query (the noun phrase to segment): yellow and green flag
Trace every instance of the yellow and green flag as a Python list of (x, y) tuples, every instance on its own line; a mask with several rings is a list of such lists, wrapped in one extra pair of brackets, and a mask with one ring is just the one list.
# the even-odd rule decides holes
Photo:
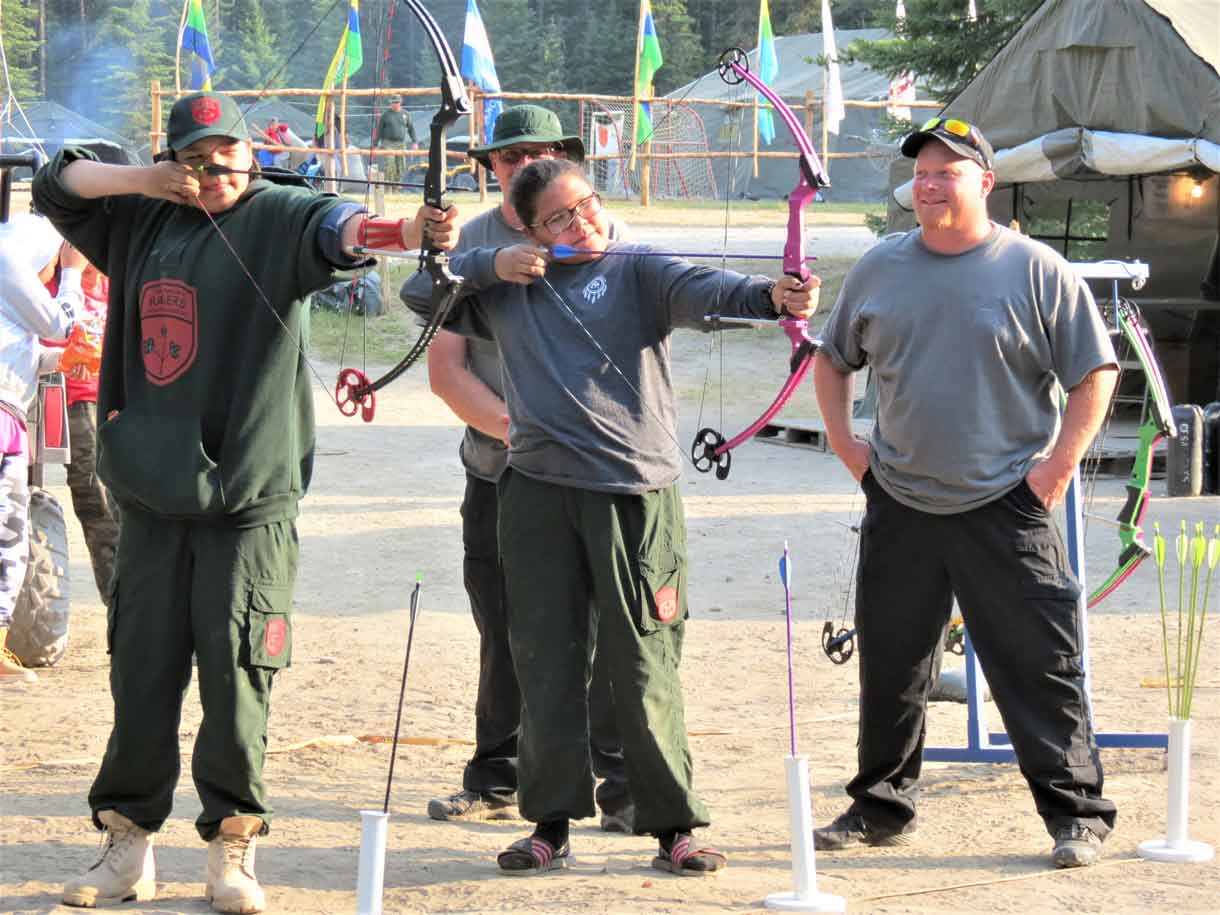
[[(336, 51), (329, 65), (323, 85), (323, 91), (328, 91), (334, 88), (336, 82), (353, 75), (361, 68), (363, 61), (362, 44), (360, 30), (358, 0), (351, 0), (347, 20)], [(326, 135), (325, 112), (328, 97), (324, 95), (319, 98), (315, 121), (315, 137), (322, 138)]]
[[(652, 95), (652, 85), (653, 77), (663, 64), (663, 58), (656, 32), (655, 25), (648, 0), (643, 0), (642, 35), (637, 66), (636, 96)], [(653, 128), (649, 103), (640, 101), (637, 109), (635, 138), (636, 144), (646, 143), (652, 138)]]

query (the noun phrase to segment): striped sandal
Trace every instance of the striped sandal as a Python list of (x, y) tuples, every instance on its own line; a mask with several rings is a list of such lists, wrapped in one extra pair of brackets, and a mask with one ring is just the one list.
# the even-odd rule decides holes
[(498, 864), (502, 873), (515, 876), (528, 876), (570, 868), (574, 860), (570, 850), (570, 845), (566, 842), (557, 850), (547, 840), (532, 834), (515, 842), (498, 855)]
[(708, 876), (727, 867), (727, 857), (713, 848), (696, 846), (692, 834), (683, 832), (677, 834), (668, 853), (662, 845), (652, 863), (653, 868), (681, 876), (696, 877)]

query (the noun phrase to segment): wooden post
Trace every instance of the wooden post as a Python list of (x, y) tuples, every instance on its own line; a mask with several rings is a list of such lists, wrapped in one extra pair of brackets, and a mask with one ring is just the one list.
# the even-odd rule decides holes
[[(753, 118), (753, 136), (752, 140), (753, 162), (753, 176), (756, 180), (759, 176), (759, 110), (760, 94), (754, 91)], [(759, 55), (759, 70), (761, 70), (761, 46), (760, 44)]]
[[(378, 259), (378, 272), (380, 280), (382, 301), (389, 302), (389, 262), (387, 258), (383, 257)], [(387, 213), (384, 186), (375, 184), (373, 187), (374, 209), (376, 213), (383, 214)], [(379, 166), (370, 166), (369, 175), (371, 180), (381, 180), (383, 175)]]
[(644, 144), (642, 154), (640, 158), (640, 204), (642, 208), (650, 205), (651, 159), (651, 139)]
[[(628, 166), (629, 170), (635, 168), (639, 150), (639, 114), (641, 110), (641, 95), (647, 93), (650, 97), (652, 93), (651, 86), (641, 86), (639, 80), (639, 65), (642, 49), (645, 20), (645, 8), (643, 0), (640, 0), (637, 30), (637, 41), (633, 67), (632, 150)], [(651, 151), (651, 133), (643, 144), (643, 156), (640, 165), (640, 205), (645, 208), (650, 202), (651, 163), (649, 158)]]
[(162, 128), (162, 112), (161, 85), (159, 80), (152, 80), (150, 84), (151, 110), (150, 135), (150, 151), (153, 156), (157, 155), (161, 149), (160, 133)]
[[(181, 80), (181, 63), (182, 37), (187, 19), (188, 12), (189, 0), (184, 0), (182, 10), (177, 36), (175, 55), (175, 93), (176, 99), (181, 97), (182, 93)], [(83, 18), (83, 0), (82, 1), (82, 20)]]
[(812, 89), (806, 89), (804, 99), (804, 127), (806, 136), (812, 136), (814, 115), (813, 115), (816, 98), (816, 96)]
[[(482, 90), (473, 84), (469, 84), (468, 93), (471, 97), (472, 109), (470, 120), (471, 129), (469, 135), (468, 149), (483, 145), (485, 134), (485, 101), (482, 97)], [(486, 181), (483, 169), (478, 164), (474, 164), (472, 174), (477, 175), (479, 201), (483, 203), (486, 199)]]
[(824, 68), (823, 75), (823, 86), (821, 110), (822, 121), (821, 126), (821, 141), (822, 153), (821, 158), (824, 169), (829, 176), (829, 143), (828, 138), (829, 134), (828, 127), (828, 68)]
[(339, 133), (339, 143), (341, 150), (339, 162), (339, 171), (341, 176), (347, 177), (347, 135), (346, 131), (348, 96), (347, 92), (348, 86), (348, 78), (345, 65), (345, 75), (342, 82)]
[[(329, 96), (324, 108), (324, 120), (326, 131), (326, 148), (333, 150), (335, 146), (334, 111), (334, 101), (333, 96)], [(335, 158), (332, 152), (331, 157), (330, 168), (325, 170), (328, 177), (335, 177), (337, 171)], [(337, 184), (333, 181), (327, 181), (327, 192), (337, 193)]]

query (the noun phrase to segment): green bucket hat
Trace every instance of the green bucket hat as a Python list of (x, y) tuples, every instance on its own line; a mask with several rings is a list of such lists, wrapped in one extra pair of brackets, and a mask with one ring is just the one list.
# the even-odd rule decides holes
[(177, 152), (206, 137), (223, 136), (238, 140), (248, 140), (250, 135), (242, 113), (233, 98), (215, 92), (205, 91), (185, 96), (176, 102), (171, 109), (167, 134), (168, 147)]
[(578, 162), (583, 161), (585, 154), (584, 144), (578, 136), (565, 134), (558, 116), (547, 109), (534, 105), (521, 105), (504, 109), (495, 120), (492, 143), (479, 147), (473, 147), (468, 150), (468, 155), (487, 168), (491, 168), (489, 152), (517, 144), (533, 144), (560, 143), (566, 151), (569, 159)]

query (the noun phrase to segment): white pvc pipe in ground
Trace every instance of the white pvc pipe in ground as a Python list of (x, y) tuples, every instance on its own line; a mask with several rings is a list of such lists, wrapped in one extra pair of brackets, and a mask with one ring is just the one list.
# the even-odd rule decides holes
[(1152, 860), (1170, 862), (1203, 862), (1213, 859), (1214, 849), (1206, 843), (1189, 839), (1189, 791), (1190, 775), (1191, 719), (1170, 718), (1168, 730), (1168, 764), (1169, 786), (1166, 838), (1142, 842), (1137, 850), (1140, 856)]
[(383, 884), (389, 814), (381, 811), (361, 810), (362, 828), (358, 872), (357, 895), (357, 912), (361, 915), (380, 915), (382, 908)]
[(819, 892), (817, 888), (812, 816), (807, 758), (802, 755), (785, 757), (790, 819), (793, 881), (794, 891), (769, 894), (764, 901), (765, 908), (788, 911), (845, 912), (846, 905), (843, 897)]

